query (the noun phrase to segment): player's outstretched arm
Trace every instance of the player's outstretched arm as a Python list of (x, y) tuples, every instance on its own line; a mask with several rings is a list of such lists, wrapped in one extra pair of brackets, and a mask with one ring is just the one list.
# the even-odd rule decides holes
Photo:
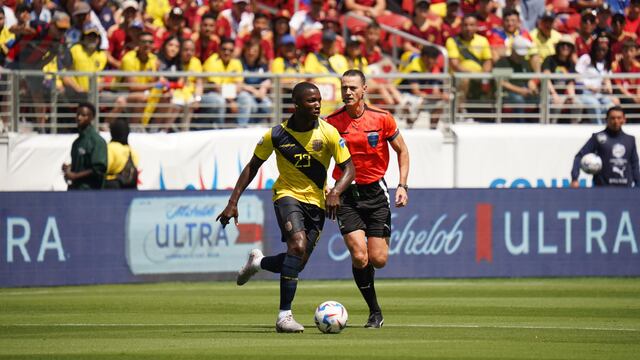
[(342, 176), (338, 179), (334, 187), (327, 194), (325, 203), (326, 207), (326, 214), (329, 219), (334, 220), (336, 219), (337, 210), (340, 205), (340, 196), (345, 189), (351, 184), (355, 177), (355, 167), (350, 159), (345, 162), (337, 165), (341, 168), (342, 172)]
[[(391, 146), (397, 154), (397, 158), (399, 166), (399, 180), (400, 184), (407, 185), (408, 176), (409, 168), (409, 152), (405, 142), (401, 134), (398, 134), (390, 143)], [(406, 188), (398, 186), (395, 197), (395, 207), (403, 207), (407, 205), (408, 201), (408, 193)]]
[(238, 215), (237, 204), (241, 195), (249, 184), (253, 181), (259, 169), (265, 161), (254, 155), (248, 164), (244, 168), (239, 177), (225, 209), (217, 216), (216, 221), (220, 221), (224, 229), (228, 223), (230, 219), (234, 217), (234, 222), (237, 227), (238, 223)]

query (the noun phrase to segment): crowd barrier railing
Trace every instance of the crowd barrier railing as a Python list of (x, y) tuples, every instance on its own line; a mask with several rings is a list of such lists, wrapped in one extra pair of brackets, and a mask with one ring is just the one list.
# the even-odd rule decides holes
[[(108, 71), (95, 73), (79, 72), (44, 73), (37, 71), (6, 71), (0, 71), (0, 117), (3, 123), (0, 131), (27, 132), (33, 131), (50, 133), (71, 132), (75, 127), (75, 106), (80, 100), (95, 103), (98, 113), (94, 124), (104, 130), (112, 118), (127, 118), (136, 132), (178, 131), (275, 125), (293, 113), (291, 91), (296, 82), (308, 79), (318, 85), (323, 98), (322, 115), (326, 116), (341, 105), (339, 74), (209, 73), (179, 72), (134, 72)], [(620, 104), (626, 109), (629, 122), (640, 121), (640, 94), (640, 74), (615, 74), (586, 79), (577, 74), (514, 73), (508, 69), (496, 69), (492, 73), (412, 74), (375, 72), (369, 75), (367, 98), (371, 103), (394, 114), (401, 127), (435, 127), (439, 122), (444, 125), (459, 122), (502, 123), (603, 123), (606, 110), (612, 105)], [(234, 84), (248, 77), (266, 80), (269, 89), (261, 99), (247, 86)], [(512, 91), (511, 83), (524, 88), (530, 81), (535, 90), (523, 95)], [(86, 92), (73, 92), (67, 84), (71, 77), (86, 87)], [(221, 80), (233, 85), (214, 85)]]

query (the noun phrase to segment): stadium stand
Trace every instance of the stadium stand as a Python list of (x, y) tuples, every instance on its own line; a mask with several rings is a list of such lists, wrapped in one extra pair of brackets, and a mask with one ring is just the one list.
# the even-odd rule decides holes
[[(640, 33), (640, 0), (631, 0), (626, 7), (613, 1), (583, 2), (551, 0), (527, 1), (527, 7), (519, 1), (478, 0), (461, 2), (457, 0), (355, 0), (333, 1), (307, 0), (134, 0), (79, 0), (60, 2), (13, 2), (0, 13), (0, 115), (5, 130), (55, 133), (73, 129), (72, 113), (67, 110), (80, 100), (98, 102), (100, 126), (105, 130), (114, 115), (130, 119), (134, 131), (178, 131), (187, 129), (250, 126), (279, 121), (287, 111), (289, 82), (311, 79), (325, 85), (327, 113), (340, 104), (337, 78), (346, 68), (361, 67), (371, 78), (369, 101), (397, 115), (403, 126), (436, 126), (439, 121), (518, 122), (599, 122), (608, 105), (620, 103), (629, 111), (631, 123), (638, 112), (638, 65), (635, 51)], [(533, 43), (524, 57), (526, 72), (504, 60), (498, 68), (495, 63), (512, 55), (514, 39), (521, 37)], [(502, 84), (530, 83), (532, 96), (526, 101), (513, 101), (514, 97)], [(566, 65), (552, 59), (562, 38), (574, 48)], [(440, 51), (434, 70), (420, 61), (422, 51), (426, 47)], [(245, 47), (258, 44), (259, 59), (243, 60)], [(230, 59), (219, 54), (224, 41), (235, 45)], [(560, 84), (570, 84), (570, 103), (557, 97), (567, 91)], [(330, 41), (331, 52), (321, 46)], [(292, 43), (294, 52), (284, 55)], [(233, 76), (227, 72), (232, 63)]]

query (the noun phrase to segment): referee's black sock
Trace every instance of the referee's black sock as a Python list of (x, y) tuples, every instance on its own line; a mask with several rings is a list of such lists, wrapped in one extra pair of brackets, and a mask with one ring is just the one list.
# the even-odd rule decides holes
[(370, 263), (367, 266), (361, 269), (352, 266), (352, 270), (355, 282), (359, 289), (368, 306), (371, 313), (378, 312), (382, 312), (378, 304), (374, 284), (374, 279), (375, 271), (374, 267)]
[(262, 269), (275, 273), (281, 273), (283, 264), (286, 254), (287, 253), (282, 253), (272, 256), (266, 256), (262, 258), (260, 265)]

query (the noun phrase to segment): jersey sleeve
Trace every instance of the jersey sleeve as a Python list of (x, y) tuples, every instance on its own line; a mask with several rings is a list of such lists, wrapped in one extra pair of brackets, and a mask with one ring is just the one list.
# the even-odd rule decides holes
[(271, 133), (272, 129), (269, 129), (261, 138), (258, 142), (254, 151), (254, 155), (262, 160), (266, 161), (272, 153), (274, 149), (272, 141)]
[(393, 141), (399, 134), (399, 130), (395, 121), (395, 120), (391, 114), (387, 114), (384, 119), (384, 138), (389, 142)]
[(348, 161), (351, 157), (345, 141), (345, 140), (340, 137), (339, 131), (332, 126), (331, 125), (329, 133), (329, 147), (335, 160), (336, 164), (342, 164)]

